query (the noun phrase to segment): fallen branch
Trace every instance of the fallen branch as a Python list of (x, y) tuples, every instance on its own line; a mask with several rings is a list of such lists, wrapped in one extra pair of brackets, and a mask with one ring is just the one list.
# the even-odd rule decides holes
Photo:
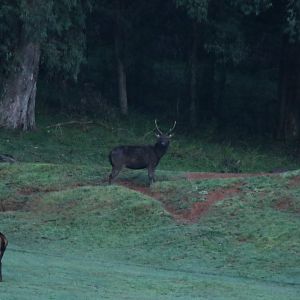
[(65, 122), (59, 123), (52, 125), (47, 126), (46, 128), (61, 127), (67, 125), (77, 124), (82, 125), (91, 124), (95, 122), (91, 121), (68, 121), (70, 122)]
[(16, 160), (13, 156), (6, 154), (0, 154), (0, 163), (2, 162), (15, 163), (16, 161)]

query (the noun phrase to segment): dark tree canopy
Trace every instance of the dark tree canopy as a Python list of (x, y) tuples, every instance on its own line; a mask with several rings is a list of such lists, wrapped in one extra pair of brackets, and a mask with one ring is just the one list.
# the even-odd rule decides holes
[[(107, 118), (118, 109), (125, 116), (134, 111), (155, 115), (160, 114), (167, 118), (175, 118), (196, 128), (203, 125), (212, 126), (220, 131), (237, 127), (246, 133), (273, 136), (281, 139), (300, 138), (300, 92), (299, 88), (300, 74), (299, 44), (300, 34), (300, 0), (283, 1), (267, 0), (193, 0), (141, 1), (117, 0), (111, 1), (49, 0), (0, 0), (0, 35), (1, 39), (0, 54), (0, 81), (1, 85), (0, 118), (2, 126), (30, 129), (35, 127), (33, 116), (27, 123), (26, 118), (42, 108), (51, 111), (67, 111), (71, 113), (90, 114), (102, 118)], [(19, 112), (27, 110), (23, 121), (18, 121), (19, 115), (12, 117), (8, 107), (16, 107), (15, 96), (23, 98)], [(29, 78), (36, 78), (33, 83)]]

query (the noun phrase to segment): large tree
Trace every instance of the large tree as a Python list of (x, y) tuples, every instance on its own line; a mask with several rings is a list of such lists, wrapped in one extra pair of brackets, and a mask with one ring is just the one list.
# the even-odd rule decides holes
[(294, 0), (292, 1), (288, 1), (285, 5), (285, 10), (282, 34), (281, 47), (281, 54), (279, 67), (278, 96), (280, 101), (279, 116), (279, 121), (277, 129), (277, 137), (280, 139), (300, 139), (300, 0)]
[(125, 27), (124, 21), (121, 20), (124, 18), (124, 0), (115, 0), (115, 28), (114, 37), (115, 51), (117, 71), (118, 81), (118, 92), (120, 108), (121, 114), (126, 116), (128, 113), (128, 107), (127, 86), (127, 76), (124, 58), (125, 52), (125, 46), (126, 42), (125, 33), (124, 27)]
[(73, 0), (52, 1), (46, 0), (1, 0), (0, 11), (0, 32), (4, 42), (0, 56), (3, 63), (1, 67), (2, 75), (0, 106), (0, 125), (7, 128), (29, 130), (35, 128), (35, 104), (38, 74), (41, 62), (48, 74), (59, 73), (68, 74), (76, 78), (84, 58), (85, 41), (83, 32), (86, 6), (87, 1), (83, 1)]
[(232, 2), (247, 16), (252, 16), (256, 21), (260, 21), (260, 26), (252, 22), (253, 25), (257, 27), (257, 37), (267, 33), (271, 36), (268, 43), (272, 43), (273, 49), (265, 47), (265, 51), (269, 50), (268, 58), (273, 57), (273, 66), (274, 70), (278, 70), (278, 74), (276, 77), (278, 93), (276, 102), (274, 101), (273, 106), (277, 104), (277, 115), (273, 115), (275, 128), (274, 129), (276, 137), (283, 140), (300, 138), (300, 50), (300, 0), (282, 0), (278, 1), (272, 0), (257, 0), (253, 1), (245, 0), (233, 0)]
[(190, 108), (190, 122), (191, 126), (195, 127), (198, 122), (198, 117), (197, 113), (198, 107), (198, 98), (199, 96), (197, 92), (198, 82), (199, 78), (198, 73), (199, 66), (198, 57), (199, 48), (203, 50), (204, 44), (204, 39), (203, 37), (205, 33), (208, 13), (208, 8), (210, 0), (175, 0), (177, 7), (185, 9), (187, 13), (191, 20), (190, 32), (191, 40), (189, 52), (188, 57), (188, 66), (189, 86)]
[(190, 46), (187, 52), (189, 87), (188, 92), (190, 100), (190, 123), (194, 128), (201, 118), (206, 120), (221, 119), (222, 111), (222, 98), (224, 93), (226, 77), (226, 66), (237, 65), (242, 61), (245, 55), (245, 47), (241, 30), (239, 29), (240, 21), (240, 16), (231, 0), (175, 0), (177, 7), (184, 8), (189, 18), (186, 27), (188, 31), (189, 43)]

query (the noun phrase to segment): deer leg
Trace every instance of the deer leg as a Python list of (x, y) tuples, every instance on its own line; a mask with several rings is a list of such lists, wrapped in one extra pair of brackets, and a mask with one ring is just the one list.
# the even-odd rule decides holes
[(0, 260), (0, 282), (2, 282), (2, 263)]
[(109, 184), (111, 184), (113, 180), (117, 177), (120, 172), (122, 168), (123, 167), (117, 167), (113, 166), (111, 173), (109, 176)]
[(155, 168), (151, 167), (148, 168), (149, 186), (150, 185), (155, 182)]

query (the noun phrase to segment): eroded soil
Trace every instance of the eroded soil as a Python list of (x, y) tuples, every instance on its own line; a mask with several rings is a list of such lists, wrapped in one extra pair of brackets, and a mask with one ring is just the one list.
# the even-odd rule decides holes
[[(203, 201), (193, 203), (191, 207), (184, 209), (179, 209), (166, 200), (173, 195), (164, 193), (151, 190), (151, 188), (137, 184), (131, 181), (121, 180), (116, 183), (125, 187), (144, 194), (153, 198), (163, 203), (165, 208), (177, 221), (185, 223), (191, 223), (195, 222), (211, 208), (216, 202), (231, 198), (241, 193), (242, 192), (241, 187), (242, 183), (236, 183), (230, 186), (226, 187), (218, 188), (213, 191), (208, 192)], [(261, 174), (217, 173), (187, 173), (185, 176), (187, 180), (211, 179), (228, 178), (243, 178), (247, 177), (268, 175), (270, 174)]]
[[(191, 204), (189, 202), (188, 207), (180, 208), (171, 203), (170, 198), (172, 198), (172, 192), (168, 191), (156, 191), (145, 185), (131, 180), (125, 180), (117, 179), (116, 184), (120, 185), (153, 198), (161, 202), (166, 210), (179, 222), (186, 223), (192, 223), (197, 221), (202, 216), (217, 202), (234, 197), (242, 193), (241, 182), (224, 187), (218, 187), (212, 191), (208, 191), (206, 195), (202, 196), (202, 199)], [(237, 178), (244, 178), (256, 176), (270, 176), (270, 173), (260, 173), (256, 174), (246, 173), (217, 173), (191, 172), (184, 175), (187, 180), (212, 179)], [(32, 201), (17, 201), (13, 199), (7, 199), (0, 202), (0, 211), (27, 210), (32, 210), (36, 203), (39, 199), (37, 197)], [(26, 187), (18, 190), (18, 194), (24, 196), (35, 195), (42, 193), (52, 192), (62, 190), (57, 188), (42, 188)], [(290, 199), (281, 199), (283, 200), (276, 203), (275, 208), (279, 210), (289, 210), (293, 205), (293, 201)], [(294, 187), (300, 185), (300, 176), (296, 176), (290, 179), (289, 184), (290, 187)], [(74, 187), (85, 186), (85, 184), (78, 183), (61, 189)], [(186, 195), (182, 195), (182, 202), (188, 203)], [(108, 184), (102, 180), (100, 184)], [(100, 183), (91, 183), (91, 185), (97, 185)]]

